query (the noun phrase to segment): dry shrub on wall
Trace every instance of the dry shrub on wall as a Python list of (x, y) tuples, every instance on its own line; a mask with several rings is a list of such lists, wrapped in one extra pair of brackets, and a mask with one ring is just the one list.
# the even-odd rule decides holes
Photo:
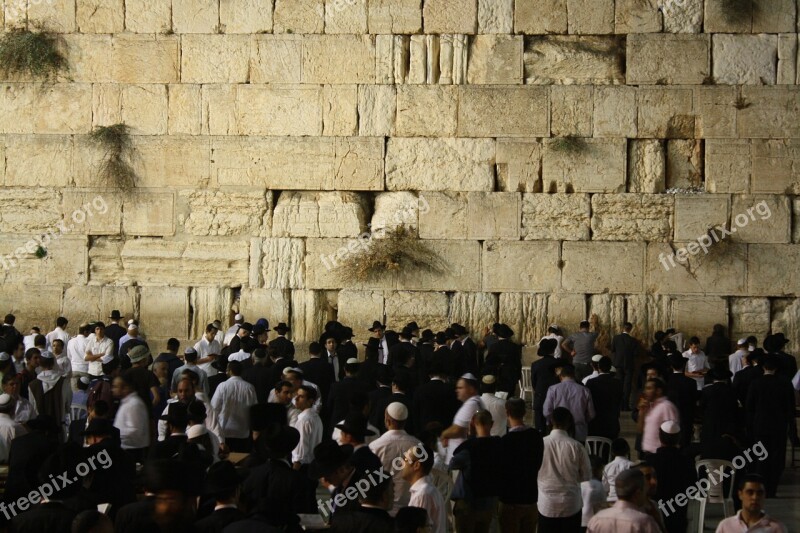
[(446, 264), (430, 244), (418, 238), (412, 229), (402, 224), (394, 228), (378, 230), (371, 236), (365, 246), (367, 250), (358, 250), (348, 255), (338, 268), (342, 281), (352, 284), (374, 281), (395, 272), (409, 274), (420, 272), (442, 273), (447, 270)]
[(56, 37), (52, 34), (41, 29), (33, 31), (23, 28), (14, 28), (2, 35), (0, 39), (0, 66), (7, 74), (30, 75), (36, 78), (42, 78), (49, 79), (60, 71), (68, 69), (68, 63), (65, 57), (58, 51)]
[(125, 190), (129, 190), (135, 186), (137, 176), (131, 164), (133, 149), (129, 128), (124, 122), (108, 126), (97, 126), (90, 135), (91, 140), (104, 150), (104, 157), (99, 169), (99, 176), (106, 185), (118, 187)]

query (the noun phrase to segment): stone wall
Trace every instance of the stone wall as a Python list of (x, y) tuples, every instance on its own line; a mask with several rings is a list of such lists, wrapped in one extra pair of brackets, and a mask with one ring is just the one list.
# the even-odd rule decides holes
[[(206, 322), (220, 317), (227, 326), (234, 311), (290, 323), (296, 341), (311, 340), (326, 321), (338, 317), (363, 338), (371, 322), (384, 316), (392, 328), (412, 318), (435, 330), (457, 320), (477, 334), (492, 321), (507, 321), (525, 343), (534, 343), (552, 321), (570, 329), (592, 312), (608, 332), (630, 319), (643, 338), (671, 325), (705, 337), (714, 323), (730, 325), (733, 337), (782, 329), (800, 352), (800, 147), (800, 72), (798, 68), (798, 3), (794, 0), (755, 0), (753, 10), (738, 14), (726, 0), (349, 0), (0, 0), (3, 28), (41, 24), (58, 33), (71, 69), (48, 83), (5, 74), (0, 85), (0, 226), (0, 312), (15, 312), (23, 329), (65, 314), (74, 324), (118, 309), (141, 320), (144, 333), (158, 344), (170, 336), (196, 340)], [(344, 286), (331, 259), (366, 230), (402, 223), (410, 225), (446, 259), (444, 274), (401, 272), (364, 286)], [(111, 188), (97, 176), (102, 154), (87, 138), (92, 128), (122, 122), (133, 128), (137, 181), (131, 192)], [(714, 226), (733, 232), (706, 254), (698, 245)], [(37, 258), (35, 236), (45, 233), (45, 258)]]

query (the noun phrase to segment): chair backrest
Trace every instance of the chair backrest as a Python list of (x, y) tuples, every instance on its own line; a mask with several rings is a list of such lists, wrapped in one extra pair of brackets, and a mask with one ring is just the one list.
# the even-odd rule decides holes
[[(724, 500), (732, 500), (733, 492), (735, 488), (735, 478), (736, 470), (733, 464), (729, 461), (717, 459), (706, 459), (696, 461), (695, 466), (699, 479), (706, 479), (711, 483), (707, 493), (707, 498), (710, 503), (720, 503)], [(720, 468), (727, 477), (722, 481), (719, 474)]]
[(611, 455), (612, 440), (607, 438), (596, 436), (587, 436), (585, 443), (585, 447), (589, 455), (595, 455), (601, 458), (606, 463), (608, 463)]
[(523, 390), (532, 391), (531, 370), (530, 368), (522, 368), (522, 384)]
[(86, 406), (79, 404), (72, 404), (70, 410), (70, 420), (73, 421), (79, 420), (87, 418), (88, 412)]

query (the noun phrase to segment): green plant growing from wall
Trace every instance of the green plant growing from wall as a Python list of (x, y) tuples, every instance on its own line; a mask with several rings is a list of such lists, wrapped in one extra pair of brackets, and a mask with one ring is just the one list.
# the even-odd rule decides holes
[(58, 49), (56, 37), (46, 31), (40, 30), (33, 31), (23, 28), (14, 28), (0, 36), (0, 67), (10, 74), (28, 74), (36, 78), (49, 78), (60, 71), (69, 69), (67, 60)]
[(571, 136), (561, 137), (551, 140), (550, 149), (556, 152), (576, 154), (585, 152), (589, 150), (590, 146), (583, 138)]
[(131, 164), (134, 151), (128, 127), (124, 122), (108, 126), (97, 126), (90, 135), (91, 140), (104, 150), (104, 157), (99, 169), (99, 175), (102, 181), (109, 185), (128, 190), (135, 186), (137, 176)]
[(46, 257), (48, 253), (46, 249), (40, 245), (36, 248), (35, 252), (35, 256), (40, 259), (42, 259)]

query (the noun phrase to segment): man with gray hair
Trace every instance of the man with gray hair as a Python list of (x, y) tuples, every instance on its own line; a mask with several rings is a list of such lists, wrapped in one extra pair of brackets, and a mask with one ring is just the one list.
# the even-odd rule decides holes
[(618, 500), (613, 507), (600, 511), (589, 521), (587, 531), (591, 533), (659, 533), (660, 529), (653, 518), (639, 510), (646, 500), (644, 474), (637, 468), (631, 468), (620, 473), (615, 480), (615, 484)]

